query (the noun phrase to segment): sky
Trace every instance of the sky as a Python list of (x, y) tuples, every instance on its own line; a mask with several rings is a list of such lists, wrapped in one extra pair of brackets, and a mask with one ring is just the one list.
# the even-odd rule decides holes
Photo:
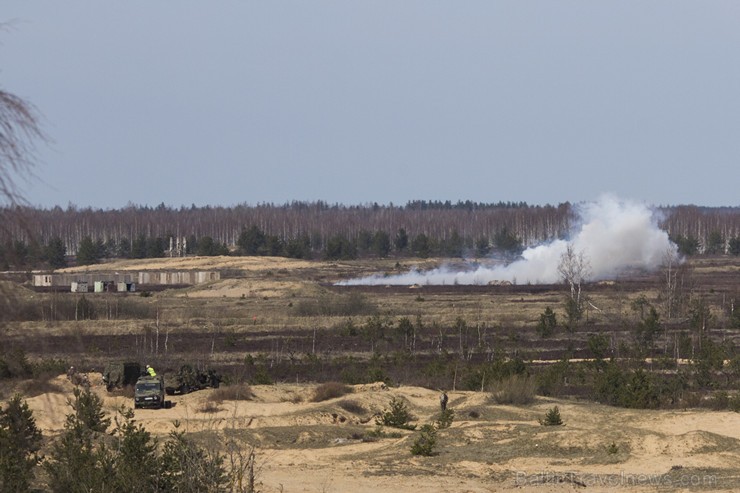
[(171, 207), (322, 201), (351, 205), (373, 203), (402, 205), (411, 200), (521, 201), (534, 204), (590, 201), (606, 193), (655, 205), (740, 206), (740, 2), (671, 0), (639, 1), (445, 1), (423, 0), (330, 1), (56, 0), (2, 0), (0, 22), (9, 23), (0, 33), (0, 88), (35, 104), (50, 142), (37, 146), (35, 179), (20, 182), (30, 205), (115, 209), (130, 204)]

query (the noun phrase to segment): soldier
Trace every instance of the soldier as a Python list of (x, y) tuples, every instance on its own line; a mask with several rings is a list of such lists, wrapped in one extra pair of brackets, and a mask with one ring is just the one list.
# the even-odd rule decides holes
[(148, 375), (152, 377), (156, 377), (156, 373), (154, 369), (150, 365), (146, 365), (146, 371)]
[(442, 393), (440, 396), (440, 402), (441, 410), (443, 413), (446, 409), (446, 408), (448, 401), (448, 397), (446, 393), (447, 392), (442, 391)]

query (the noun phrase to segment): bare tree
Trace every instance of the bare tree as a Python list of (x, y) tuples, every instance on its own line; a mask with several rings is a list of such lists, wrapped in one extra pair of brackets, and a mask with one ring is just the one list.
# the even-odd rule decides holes
[(12, 94), (0, 89), (0, 199), (8, 205), (16, 205), (23, 202), (18, 186), (16, 177), (32, 177), (34, 143), (38, 138), (43, 140), (44, 136), (40, 128), (38, 117), (35, 110), (31, 104)]
[(571, 300), (576, 303), (576, 306), (580, 308), (582, 303), (581, 294), (581, 285), (590, 277), (591, 273), (590, 263), (583, 250), (577, 253), (571, 243), (566, 246), (566, 250), (561, 256), (558, 266), (558, 271), (563, 281), (569, 285)]
[(665, 304), (666, 318), (670, 320), (674, 315), (674, 309), (677, 303), (677, 290), (678, 268), (680, 259), (676, 249), (668, 248), (663, 256), (662, 267), (665, 283)]
[[(18, 206), (23, 204), (23, 199), (19, 189), (17, 179), (32, 176), (34, 143), (39, 139), (45, 139), (39, 124), (39, 119), (33, 106), (22, 99), (0, 88), (0, 240), (4, 237), (10, 238), (10, 232), (22, 223)], [(8, 314), (13, 305), (8, 291), (3, 284), (0, 284), (0, 312)], [(5, 26), (0, 23), (0, 30)]]

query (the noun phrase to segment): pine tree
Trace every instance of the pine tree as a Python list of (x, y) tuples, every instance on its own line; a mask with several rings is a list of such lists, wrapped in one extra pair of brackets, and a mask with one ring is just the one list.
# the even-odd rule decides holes
[(20, 395), (15, 395), (10, 400), (6, 409), (0, 408), (0, 493), (10, 493), (28, 491), (33, 477), (33, 469), (39, 461), (38, 452), (40, 448), (42, 436), (36, 425), (35, 420), (26, 402), (21, 400)]

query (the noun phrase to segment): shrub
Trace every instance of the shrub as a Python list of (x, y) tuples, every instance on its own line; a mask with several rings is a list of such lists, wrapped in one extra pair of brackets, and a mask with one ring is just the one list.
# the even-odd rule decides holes
[(312, 402), (319, 402), (340, 397), (352, 392), (353, 390), (350, 386), (337, 382), (328, 382), (318, 386), (315, 390)]
[(420, 432), (413, 444), (411, 448), (411, 454), (418, 456), (430, 456), (435, 455), (434, 449), (437, 442), (437, 435), (434, 426), (426, 424), (420, 428)]
[(31, 364), (31, 369), (32, 373), (35, 378), (43, 378), (55, 376), (65, 373), (69, 367), (68, 362), (62, 359), (50, 358), (45, 358)]
[(567, 378), (571, 372), (571, 365), (568, 359), (563, 359), (555, 363), (547, 366), (537, 374), (536, 378), (537, 382), (537, 393), (541, 395), (550, 396), (556, 396), (562, 393), (566, 385)]
[(200, 412), (212, 414), (210, 413), (217, 413), (221, 411), (221, 407), (220, 406), (221, 402), (213, 400), (206, 400), (200, 408)]
[(539, 336), (544, 339), (552, 335), (557, 327), (557, 318), (555, 313), (549, 305), (545, 310), (540, 316), (539, 322), (536, 328), (536, 330)]
[(559, 426), (563, 424), (558, 406), (555, 406), (547, 411), (544, 419), (540, 419), (539, 423), (544, 426)]
[(0, 357), (0, 378), (13, 378), (17, 377), (24, 378), (31, 376), (33, 368), (29, 362), (24, 350), (20, 348), (15, 348), (7, 351)]
[(608, 363), (603, 372), (598, 374), (594, 382), (594, 395), (597, 401), (612, 405), (630, 408), (649, 409), (654, 409), (659, 407), (661, 400), (661, 389), (658, 382), (654, 376), (640, 369), (629, 371), (622, 370), (614, 363)]
[(499, 404), (525, 405), (530, 404), (534, 401), (536, 383), (534, 379), (525, 375), (514, 374), (494, 384), (493, 389), (492, 396), (495, 402)]
[(210, 400), (217, 402), (228, 400), (232, 401), (251, 400), (254, 396), (251, 387), (245, 383), (236, 384), (225, 386), (221, 386), (217, 389), (216, 389), (211, 393)]
[(403, 401), (395, 397), (390, 400), (389, 409), (385, 410), (380, 416), (376, 418), (376, 424), (394, 427), (404, 429), (413, 430), (417, 427), (409, 423), (412, 418), (407, 406)]
[(710, 408), (714, 410), (723, 410), (728, 409), (730, 400), (729, 394), (725, 391), (716, 391), (712, 396), (707, 403)]
[(370, 441), (376, 441), (381, 438), (403, 438), (403, 434), (400, 432), (386, 432), (381, 426), (377, 426), (373, 431), (367, 433), (367, 436), (363, 437), (363, 441), (369, 442)]
[(450, 409), (446, 409), (441, 412), (436, 422), (437, 428), (440, 429), (449, 428), (454, 420), (454, 410)]
[(250, 384), (255, 385), (273, 385), (274, 381), (264, 366), (260, 366), (255, 372), (250, 379)]

